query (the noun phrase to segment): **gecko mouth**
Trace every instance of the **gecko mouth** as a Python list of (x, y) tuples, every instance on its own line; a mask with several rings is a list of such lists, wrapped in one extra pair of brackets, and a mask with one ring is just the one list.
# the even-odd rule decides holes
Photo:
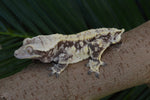
[(16, 58), (21, 59), (32, 59), (42, 57), (38, 55), (31, 56), (25, 55), (27, 56), (18, 55), (14, 55)]
[(40, 55), (30, 55), (23, 53), (19, 53), (17, 49), (14, 53), (14, 56), (19, 59), (29, 59), (41, 57)]

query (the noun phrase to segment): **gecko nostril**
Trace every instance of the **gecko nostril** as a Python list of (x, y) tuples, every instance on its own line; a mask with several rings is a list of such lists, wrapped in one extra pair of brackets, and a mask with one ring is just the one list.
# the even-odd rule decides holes
[(15, 56), (17, 56), (16, 52), (14, 55)]
[(15, 51), (14, 54), (14, 56), (17, 56), (17, 51)]

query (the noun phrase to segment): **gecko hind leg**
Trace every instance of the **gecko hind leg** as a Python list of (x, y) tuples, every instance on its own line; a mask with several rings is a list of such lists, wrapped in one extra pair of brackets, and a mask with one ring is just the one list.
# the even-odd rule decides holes
[(93, 42), (89, 44), (89, 54), (91, 58), (90, 59), (88, 64), (87, 65), (90, 69), (89, 68), (88, 74), (92, 74), (90, 73), (94, 72), (96, 77), (99, 78), (99, 68), (100, 66), (104, 66), (107, 64), (102, 61), (101, 60), (101, 56), (105, 49), (104, 47), (100, 46), (100, 44), (101, 43)]
[(50, 76), (54, 75), (55, 73), (56, 77), (59, 77), (60, 73), (69, 65), (67, 64), (54, 64), (54, 66), (49, 69), (52, 71), (49, 75)]

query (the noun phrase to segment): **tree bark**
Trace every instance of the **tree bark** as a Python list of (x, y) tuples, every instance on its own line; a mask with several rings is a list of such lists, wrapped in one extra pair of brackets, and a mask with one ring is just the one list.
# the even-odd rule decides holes
[(130, 31), (126, 32), (122, 35), (122, 43), (118, 48), (118, 44), (112, 46), (108, 48), (102, 56), (102, 60), (107, 63), (107, 67), (100, 67), (100, 78), (96, 78), (94, 74), (90, 75), (87, 74), (88, 68), (84, 66), (87, 62), (87, 60), (71, 65), (61, 74), (59, 78), (54, 77), (56, 76), (48, 77), (49, 71), (45, 69), (49, 66), (49, 64), (33, 63), (26, 68), (22, 71), (16, 74), (6, 78), (0, 80), (0, 100), (93, 100), (98, 99), (116, 92), (139, 85), (144, 84), (150, 83), (150, 21)]

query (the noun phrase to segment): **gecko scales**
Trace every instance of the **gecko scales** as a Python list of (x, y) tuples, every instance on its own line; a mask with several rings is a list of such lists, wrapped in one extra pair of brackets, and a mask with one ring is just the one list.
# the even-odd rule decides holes
[(87, 65), (89, 68), (89, 73), (94, 72), (97, 78), (99, 75), (99, 67), (104, 65), (106, 64), (102, 61), (101, 60), (102, 53), (112, 44), (118, 43), (121, 39), (121, 36), (124, 31), (124, 29), (109, 28), (99, 28), (97, 29), (92, 29), (81, 32), (76, 34), (70, 35), (55, 34), (49, 35), (40, 35), (32, 38), (28, 38), (24, 39), (23, 44), (19, 49), (14, 52), (14, 56), (17, 58), (22, 59), (37, 59), (44, 63), (52, 63), (53, 61), (53, 67), (51, 67), (51, 75), (56, 74), (57, 77), (68, 65), (69, 64), (76, 63), (85, 59), (89, 58), (89, 61)]

